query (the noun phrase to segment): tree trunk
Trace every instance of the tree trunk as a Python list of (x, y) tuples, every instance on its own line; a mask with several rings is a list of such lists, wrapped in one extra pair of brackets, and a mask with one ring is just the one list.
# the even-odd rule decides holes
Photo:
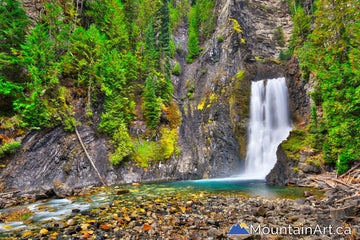
[(101, 181), (104, 186), (107, 186), (104, 181), (99, 172), (90, 156), (87, 151), (78, 131), (76, 126), (74, 126), (75, 131), (79, 141), (84, 151), (92, 166), (95, 170)]

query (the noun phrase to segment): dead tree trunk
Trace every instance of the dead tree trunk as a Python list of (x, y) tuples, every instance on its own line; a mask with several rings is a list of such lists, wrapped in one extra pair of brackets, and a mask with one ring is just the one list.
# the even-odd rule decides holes
[(82, 147), (84, 151), (92, 166), (96, 172), (99, 177), (101, 181), (104, 186), (107, 186), (104, 181), (99, 172), (90, 156), (87, 151), (78, 131), (76, 126), (74, 127), (75, 131), (75, 132)]

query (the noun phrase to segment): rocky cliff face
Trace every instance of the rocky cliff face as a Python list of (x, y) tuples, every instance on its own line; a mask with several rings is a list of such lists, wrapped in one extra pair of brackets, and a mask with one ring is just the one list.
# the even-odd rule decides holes
[[(175, 100), (178, 104), (182, 115), (182, 122), (179, 128), (179, 142), (180, 156), (171, 158), (165, 163), (154, 164), (145, 169), (130, 162), (125, 165), (111, 166), (107, 158), (108, 153), (107, 138), (97, 131), (96, 125), (88, 126), (84, 123), (79, 129), (80, 134), (84, 139), (85, 144), (96, 165), (108, 184), (141, 181), (151, 181), (206, 178), (211, 177), (226, 177), (241, 172), (245, 157), (250, 89), (250, 81), (283, 76), (283, 68), (277, 61), (271, 60), (277, 57), (282, 48), (274, 40), (274, 31), (278, 26), (283, 25), (286, 38), (291, 34), (291, 24), (290, 19), (281, 0), (258, 1), (219, 0), (216, 4), (216, 27), (211, 38), (202, 45), (203, 49), (201, 56), (191, 64), (186, 64), (185, 59), (186, 54), (187, 30), (186, 25), (182, 26), (174, 37), (176, 43), (182, 50), (177, 53), (176, 60), (181, 64), (182, 72), (180, 76), (173, 78)], [(75, 189), (100, 182), (95, 172), (91, 167), (74, 133), (66, 132), (59, 126), (53, 129), (30, 132), (22, 141), (22, 150), (14, 155), (6, 168), (1, 174), (1, 179), (9, 189), (14, 188), (21, 190), (51, 192), (55, 182), (65, 183)], [(37, 5), (33, 8), (24, 0), (28, 13), (36, 17)], [(242, 27), (240, 31), (234, 24), (238, 24)], [(93, 123), (98, 123), (100, 119), (94, 119)], [(219, 42), (219, 35), (223, 40)]]
[(311, 110), (311, 104), (314, 104), (308, 94), (314, 91), (314, 82), (311, 76), (307, 83), (303, 78), (301, 74), (299, 64), (297, 59), (294, 56), (289, 62), (285, 70), (285, 75), (289, 91), (290, 105), (293, 119), (295, 123), (308, 122), (308, 118), (310, 114)]

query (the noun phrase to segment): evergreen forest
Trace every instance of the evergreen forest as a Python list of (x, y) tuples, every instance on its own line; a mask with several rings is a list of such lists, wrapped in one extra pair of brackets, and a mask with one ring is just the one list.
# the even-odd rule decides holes
[[(174, 55), (182, 51), (174, 42), (173, 35), (183, 23), (188, 27), (188, 37), (186, 61), (189, 65), (202, 54), (201, 44), (211, 37), (214, 30), (216, 0), (108, 0), (86, 1), (76, 5), (72, 0), (44, 0), (44, 10), (36, 21), (29, 19), (18, 0), (0, 0), (0, 121), (2, 129), (17, 128), (17, 136), (34, 129), (49, 128), (60, 125), (69, 132), (81, 125), (95, 125), (100, 131), (111, 139), (112, 150), (109, 156), (112, 165), (131, 160), (144, 167), (148, 167), (148, 161), (162, 161), (180, 153), (177, 146), (178, 136), (177, 128), (181, 123), (179, 108), (173, 97), (172, 75), (180, 75), (182, 70)], [(316, 89), (311, 95), (313, 102), (309, 125), (305, 130), (306, 138), (301, 140), (301, 146), (310, 145), (322, 154), (322, 160), (336, 168), (341, 175), (360, 160), (360, 4), (359, 0), (311, 0), (311, 7), (302, 0), (286, 0), (293, 18), (294, 30), (286, 50), (279, 55), (284, 64), (292, 57), (296, 57), (300, 63), (302, 76), (305, 81), (313, 81)], [(0, 154), (13, 151), (21, 143), (2, 136)], [(146, 132), (139, 138), (133, 138), (128, 130), (140, 120), (146, 122)], [(277, 27), (275, 35), (280, 46), (285, 44), (282, 27)], [(99, 121), (93, 116), (101, 112)]]

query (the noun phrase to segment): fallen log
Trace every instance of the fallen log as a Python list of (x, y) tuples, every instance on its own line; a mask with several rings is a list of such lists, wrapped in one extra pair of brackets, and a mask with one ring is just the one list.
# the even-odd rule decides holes
[(101, 181), (104, 186), (107, 186), (104, 181), (99, 172), (90, 156), (87, 151), (84, 144), (78, 131), (76, 126), (74, 127), (75, 131), (75, 132), (80, 143), (84, 151), (92, 166), (96, 172), (99, 177)]

